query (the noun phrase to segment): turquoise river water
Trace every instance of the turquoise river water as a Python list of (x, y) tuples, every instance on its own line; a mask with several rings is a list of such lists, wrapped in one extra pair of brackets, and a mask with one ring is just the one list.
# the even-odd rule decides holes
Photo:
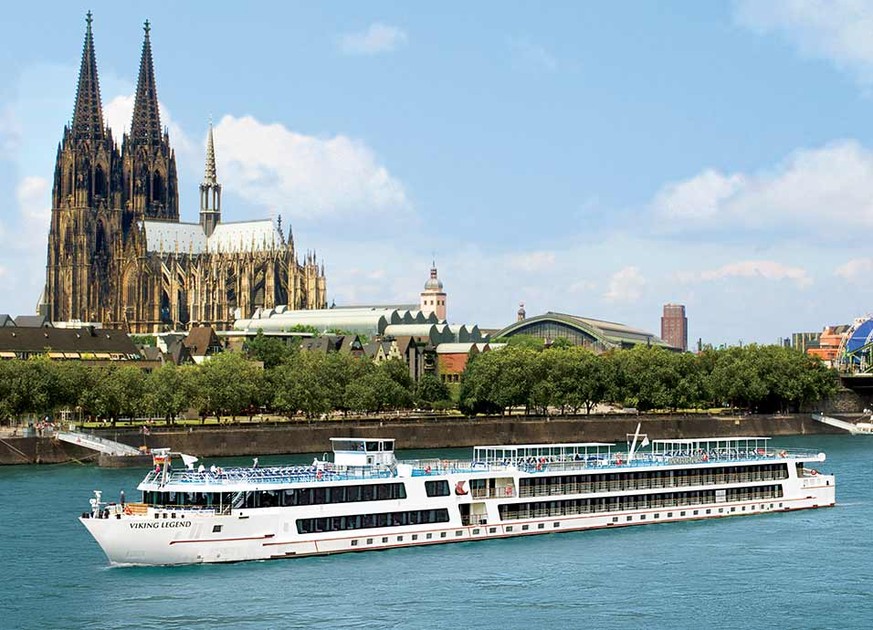
[[(97, 487), (112, 501), (123, 488), (131, 501), (143, 470), (109, 470), (77, 465), (0, 467), (0, 495), (4, 512), (0, 522), (0, 559), (4, 587), (0, 607), (0, 628), (425, 628), (429, 629), (660, 628), (873, 628), (873, 437), (813, 436), (775, 439), (774, 444), (823, 450), (829, 459), (820, 469), (837, 474), (837, 508), (629, 528), (265, 562), (179, 567), (112, 567), (77, 519)], [(311, 456), (263, 458), (262, 463), (311, 461)], [(470, 456), (464, 451), (430, 451), (429, 456)]]

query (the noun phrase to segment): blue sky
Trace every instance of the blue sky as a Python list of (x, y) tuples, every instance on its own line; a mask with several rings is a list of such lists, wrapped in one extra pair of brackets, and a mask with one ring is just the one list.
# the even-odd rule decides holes
[(341, 304), (416, 300), (434, 255), (448, 293), (449, 320), (498, 328), (511, 322), (522, 300), (530, 316), (551, 310), (623, 322), (658, 333), (662, 303), (686, 303), (690, 338), (712, 343), (769, 342), (798, 331), (847, 322), (871, 310), (873, 259), (866, 237), (873, 223), (873, 1), (724, 2), (515, 3), (295, 2), (258, 3), (248, 7), (216, 3), (149, 3), (147, 8), (115, 2), (16, 3), (4, 9), (6, 28), (0, 46), (0, 185), (5, 194), (0, 217), (0, 312), (31, 313), (42, 289), (55, 148), (72, 110), (87, 9), (91, 9), (105, 115), (118, 136), (129, 122), (145, 18), (150, 19), (159, 98), (178, 158), (183, 220), (195, 222), (208, 118), (212, 115), (226, 221), (279, 215), (294, 227), (298, 249), (316, 249), (327, 266), (329, 298)]

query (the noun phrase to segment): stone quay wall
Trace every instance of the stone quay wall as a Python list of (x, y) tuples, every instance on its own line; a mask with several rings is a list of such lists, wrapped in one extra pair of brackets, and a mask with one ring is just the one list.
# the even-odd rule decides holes
[[(424, 449), (499, 444), (528, 444), (595, 441), (623, 443), (628, 434), (633, 434), (639, 421), (650, 439), (747, 436), (776, 436), (844, 433), (838, 429), (815, 421), (808, 414), (724, 416), (654, 414), (645, 415), (550, 417), (425, 418), (357, 421), (330, 421), (269, 426), (261, 425), (154, 429), (145, 437), (137, 431), (105, 430), (95, 431), (98, 435), (139, 447), (145, 439), (149, 447), (166, 447), (201, 457), (275, 455), (297, 453), (322, 453), (330, 450), (330, 437), (376, 437), (395, 438), (397, 449)], [(0, 465), (35, 463), (47, 464), (74, 461), (97, 461), (94, 451), (45, 437), (3, 437), (0, 441)]]

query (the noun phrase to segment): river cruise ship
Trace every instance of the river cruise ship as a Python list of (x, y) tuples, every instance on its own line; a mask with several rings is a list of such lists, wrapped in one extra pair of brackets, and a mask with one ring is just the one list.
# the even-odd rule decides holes
[(332, 438), (332, 453), (307, 465), (228, 468), (194, 466), (195, 458), (161, 450), (155, 452), (155, 466), (138, 486), (142, 494), (137, 502), (104, 503), (98, 490), (80, 519), (113, 564), (163, 565), (273, 559), (670, 522), (834, 506), (835, 478), (816, 469), (826, 459), (823, 452), (773, 447), (766, 437), (648, 440), (637, 433), (624, 451), (609, 443), (476, 446), (470, 460), (435, 459), (400, 461), (395, 458), (393, 439)]

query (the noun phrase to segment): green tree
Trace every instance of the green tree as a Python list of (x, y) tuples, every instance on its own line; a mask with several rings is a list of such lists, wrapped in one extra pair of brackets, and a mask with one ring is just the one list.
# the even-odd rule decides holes
[(89, 377), (89, 384), (80, 400), (82, 407), (90, 413), (98, 417), (110, 420), (114, 425), (120, 417), (135, 417), (142, 413), (144, 408), (144, 395), (145, 375), (139, 368), (132, 366), (119, 366), (101, 367), (92, 368)]
[(566, 350), (571, 348), (575, 346), (570, 340), (565, 337), (559, 337), (554, 339), (548, 347), (549, 350)]
[(16, 359), (0, 361), (0, 422), (7, 423), (15, 416), (14, 402), (13, 398), (14, 392), (14, 386), (17, 379), (16, 372), (18, 368)]
[(316, 352), (299, 352), (271, 372), (271, 379), (273, 392), (272, 403), (275, 408), (289, 416), (302, 411), (309, 419), (331, 411), (331, 397), (327, 356)]
[(672, 408), (678, 396), (676, 390), (679, 386), (680, 376), (675, 359), (675, 354), (661, 347), (639, 345), (627, 350), (616, 351), (610, 355), (610, 359), (617, 373), (618, 392), (623, 403), (643, 411)]
[(610, 366), (606, 360), (587, 349), (580, 347), (575, 347), (565, 352), (567, 357), (561, 357), (561, 372), (555, 375), (562, 397), (560, 401), (562, 407), (567, 406), (575, 412), (583, 408), (589, 415), (594, 407), (607, 399), (612, 383)]
[(517, 334), (509, 337), (499, 339), (498, 342), (507, 343), (509, 347), (517, 349), (525, 349), (535, 351), (542, 351), (545, 347), (543, 339), (532, 335), (522, 334)]
[(261, 402), (260, 397), (263, 391), (262, 382), (264, 371), (240, 354), (233, 352), (223, 352), (208, 359), (199, 366), (197, 385), (201, 390), (204, 411), (215, 415), (219, 418), (225, 414), (234, 418), (259, 406)]
[(432, 409), (450, 400), (450, 391), (446, 384), (441, 381), (436, 375), (428, 373), (423, 375), (415, 386), (415, 393), (414, 397), (416, 406), (425, 409)]
[(374, 368), (371, 360), (367, 358), (357, 359), (348, 353), (331, 352), (327, 355), (322, 367), (324, 371), (324, 386), (327, 390), (327, 394), (330, 409), (347, 412), (349, 408), (346, 399), (346, 389), (351, 382), (360, 378)]
[(459, 406), (464, 413), (492, 413), (503, 412), (513, 407), (524, 406), (527, 412), (531, 404), (533, 388), (537, 378), (537, 351), (524, 347), (517, 347), (509, 345), (500, 350), (488, 352), (473, 357), (469, 360), (462, 376)]
[(406, 390), (411, 391), (414, 386), (414, 382), (410, 374), (408, 365), (401, 358), (391, 358), (378, 365), (379, 369), (395, 382)]
[(163, 418), (169, 426), (180, 413), (196, 405), (195, 395), (194, 368), (190, 366), (178, 367), (170, 362), (152, 371), (146, 378), (144, 401), (144, 408), (149, 415)]
[(265, 369), (271, 369), (279, 365), (288, 359), (296, 350), (296, 346), (292, 346), (288, 344), (283, 340), (276, 337), (269, 337), (264, 335), (260, 328), (254, 338), (248, 340), (244, 343), (243, 348), (247, 358), (254, 361), (259, 361), (263, 363)]
[(351, 410), (365, 412), (377, 412), (389, 409), (409, 408), (413, 398), (408, 390), (391, 378), (388, 372), (380, 369), (370, 371), (361, 378), (349, 383), (346, 390), (347, 405)]
[(735, 407), (755, 409), (757, 405), (767, 397), (769, 388), (762, 376), (757, 354), (757, 345), (742, 347), (731, 347), (717, 352), (717, 359), (709, 376), (709, 386), (717, 400)]

